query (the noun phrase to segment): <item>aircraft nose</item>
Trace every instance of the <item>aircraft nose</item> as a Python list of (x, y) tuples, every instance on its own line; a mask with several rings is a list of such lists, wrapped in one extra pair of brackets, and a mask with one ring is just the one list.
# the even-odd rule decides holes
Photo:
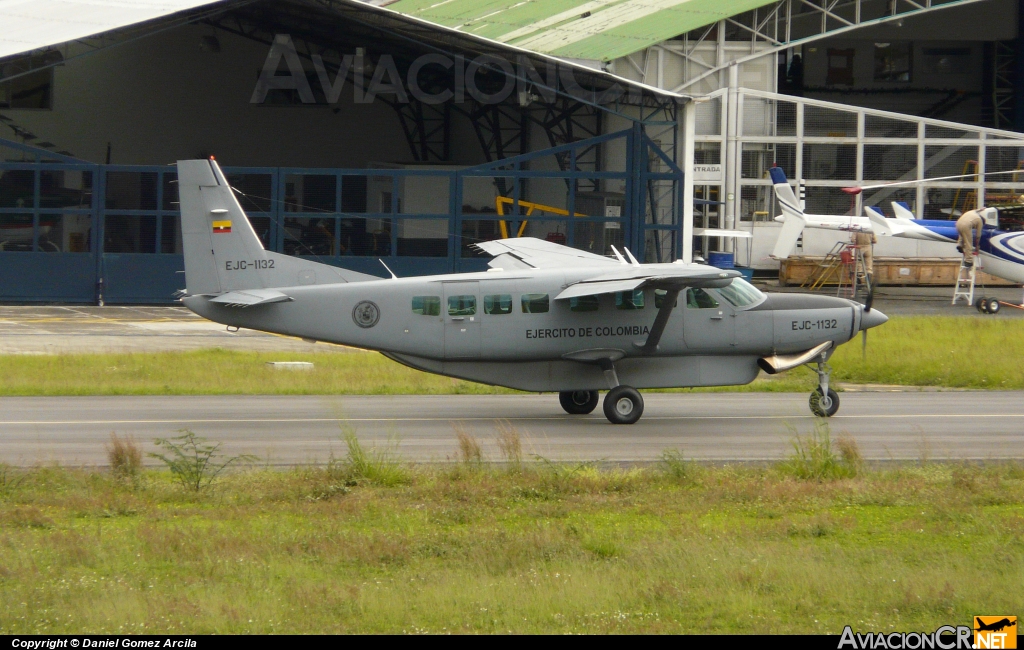
[(873, 310), (863, 312), (861, 322), (861, 330), (865, 330), (879, 326), (885, 323), (889, 320), (885, 314), (876, 309), (871, 309)]

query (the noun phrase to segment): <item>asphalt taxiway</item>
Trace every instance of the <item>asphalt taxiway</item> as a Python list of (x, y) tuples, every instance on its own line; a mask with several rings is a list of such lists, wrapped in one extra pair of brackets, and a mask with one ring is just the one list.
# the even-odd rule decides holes
[[(635, 426), (609, 425), (599, 410), (588, 416), (566, 416), (554, 395), (459, 396), (343, 396), (337, 397), (239, 396), (0, 398), (0, 462), (25, 466), (55, 462), (72, 465), (104, 465), (110, 432), (134, 436), (147, 451), (153, 451), (152, 439), (173, 436), (183, 428), (224, 444), (225, 454), (253, 454), (272, 465), (324, 462), (332, 454), (344, 456), (343, 431), (352, 429), (365, 445), (384, 445), (397, 440), (397, 454), (406, 461), (444, 461), (456, 457), (456, 425), (477, 437), (488, 460), (501, 460), (495, 440), (498, 423), (504, 419), (521, 434), (524, 459), (635, 461), (656, 460), (665, 450), (678, 450), (687, 458), (712, 461), (750, 461), (780, 459), (791, 452), (794, 435), (807, 433), (814, 425), (804, 394), (736, 393), (647, 393), (645, 417)], [(878, 392), (843, 392), (841, 412), (829, 421), (833, 436), (845, 434), (855, 438), (865, 458), (877, 460), (959, 459), (996, 460), (1024, 457), (1024, 392)]]

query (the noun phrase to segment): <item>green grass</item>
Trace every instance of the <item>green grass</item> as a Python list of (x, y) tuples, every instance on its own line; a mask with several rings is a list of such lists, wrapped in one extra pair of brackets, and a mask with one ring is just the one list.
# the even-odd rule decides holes
[[(0, 356), (0, 396), (23, 395), (282, 394), (458, 394), (503, 393), (512, 391), (427, 374), (401, 366), (375, 353), (278, 353), (213, 350), (143, 354), (56, 355), (50, 356), (12, 355)], [(868, 356), (862, 359), (860, 339), (840, 347), (833, 358), (834, 380), (841, 382), (998, 389), (1024, 389), (1024, 325), (1021, 321), (974, 318), (917, 316), (898, 317), (869, 333)], [(813, 372), (802, 368), (768, 379), (759, 379), (749, 386), (719, 390), (808, 391), (817, 383)], [(310, 372), (277, 371), (266, 367), (266, 361), (313, 361), (317, 368)]]
[(854, 472), (852, 477), (801, 481), (792, 467), (710, 467), (691, 464), (670, 453), (662, 467), (613, 469), (528, 462), (513, 472), (494, 465), (465, 464), (440, 467), (401, 467), (403, 481), (380, 481), (362, 476), (350, 461), (284, 471), (255, 469), (228, 474), (200, 493), (185, 491), (164, 472), (145, 472), (135, 486), (100, 472), (49, 467), (10, 471), (0, 499), (0, 634), (450, 632), (839, 633), (847, 623), (859, 631), (932, 630), (941, 624), (967, 625), (977, 613), (1018, 613), (1024, 575), (1024, 465), (920, 465)]

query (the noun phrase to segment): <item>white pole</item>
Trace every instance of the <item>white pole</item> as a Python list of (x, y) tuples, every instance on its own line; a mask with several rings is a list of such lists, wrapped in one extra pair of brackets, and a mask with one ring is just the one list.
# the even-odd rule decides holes
[(690, 100), (683, 106), (684, 135), (682, 169), (684, 173), (682, 205), (682, 261), (688, 265), (693, 262), (694, 200), (694, 166), (696, 101)]
[[(738, 154), (739, 97), (738, 88), (738, 67), (734, 62), (728, 69), (729, 90), (728, 94), (726, 148), (726, 197), (724, 229), (735, 229), (736, 213), (736, 193), (738, 186), (739, 167)], [(731, 240), (725, 244), (725, 251), (732, 251)]]

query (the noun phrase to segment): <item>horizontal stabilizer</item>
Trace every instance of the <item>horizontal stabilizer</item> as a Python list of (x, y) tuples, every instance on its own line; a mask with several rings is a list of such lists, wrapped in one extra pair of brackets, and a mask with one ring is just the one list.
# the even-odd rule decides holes
[(232, 307), (249, 307), (268, 304), (293, 301), (293, 298), (279, 291), (271, 289), (250, 289), (248, 290), (239, 290), (219, 295), (209, 301), (211, 302), (221, 304)]
[(739, 230), (734, 230), (710, 228), (696, 228), (694, 231), (694, 236), (722, 237), (729, 238), (751, 238), (752, 236), (749, 231)]

